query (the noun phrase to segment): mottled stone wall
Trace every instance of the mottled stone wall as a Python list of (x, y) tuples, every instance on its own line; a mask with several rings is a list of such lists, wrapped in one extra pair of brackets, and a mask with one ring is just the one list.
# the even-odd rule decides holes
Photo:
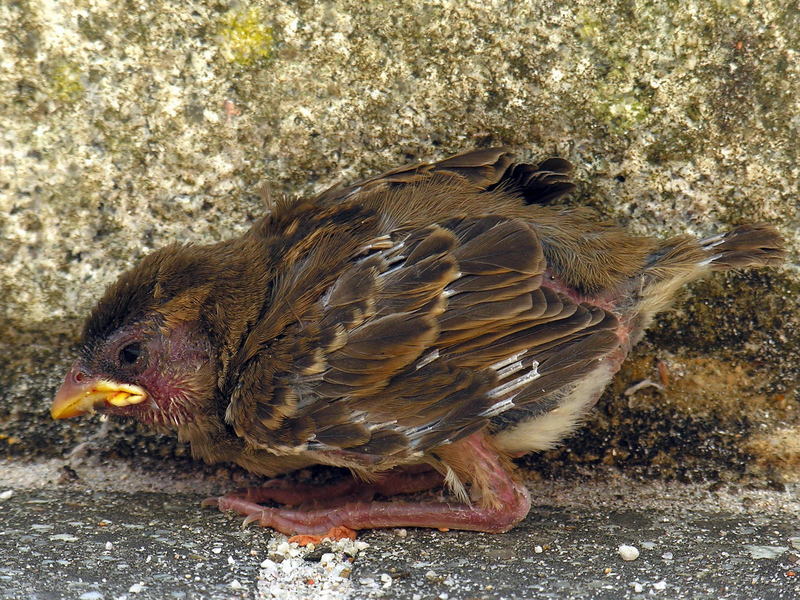
[[(800, 143), (800, 10), (781, 1), (576, 2), (187, 2), (159, 0), (8, 0), (0, 4), (0, 389), (0, 449), (15, 454), (61, 454), (97, 424), (50, 423), (48, 401), (70, 357), (83, 316), (108, 282), (142, 255), (172, 240), (210, 242), (240, 233), (261, 211), (258, 186), (268, 181), (274, 193), (306, 194), (401, 163), (443, 156), (476, 146), (508, 143), (525, 156), (563, 155), (576, 163), (577, 199), (645, 234), (707, 233), (750, 220), (774, 222), (788, 238), (792, 264), (778, 271), (720, 276), (695, 286), (674, 316), (666, 316), (623, 371), (588, 429), (564, 449), (535, 462), (540, 470), (577, 461), (644, 466), (649, 472), (694, 476), (750, 472), (776, 480), (796, 473), (800, 454), (798, 404), (800, 362), (798, 158)], [(102, 444), (118, 453), (173, 453), (176, 447), (159, 438), (141, 437), (130, 426)], [(664, 391), (649, 388), (625, 397), (624, 389), (647, 376), (667, 384)]]

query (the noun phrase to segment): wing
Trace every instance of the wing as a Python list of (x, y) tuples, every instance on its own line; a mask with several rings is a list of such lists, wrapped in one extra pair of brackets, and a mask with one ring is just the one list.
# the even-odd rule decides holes
[(346, 267), (293, 330), (285, 332), (245, 366), (228, 408), (227, 419), (250, 445), (279, 453), (319, 452), (336, 454), (344, 465), (348, 460), (389, 464), (461, 438), (487, 425), (489, 418), (515, 408), (545, 402), (550, 393), (574, 382), (598, 359), (619, 346), (616, 317), (601, 308), (576, 302), (545, 285), (546, 262), (538, 235), (525, 220), (491, 216), (450, 219), (427, 227), (397, 230), (368, 244)]
[(470, 151), (440, 161), (403, 166), (343, 188), (336, 187), (323, 192), (317, 199), (323, 203), (335, 203), (361, 195), (388, 191), (410, 184), (422, 184), (436, 177), (444, 178), (449, 177), (457, 179), (462, 183), (483, 190), (490, 191), (500, 188), (522, 197), (526, 203), (549, 204), (572, 192), (576, 188), (569, 176), (573, 165), (561, 158), (549, 158), (536, 165), (516, 162), (509, 149), (501, 147)]

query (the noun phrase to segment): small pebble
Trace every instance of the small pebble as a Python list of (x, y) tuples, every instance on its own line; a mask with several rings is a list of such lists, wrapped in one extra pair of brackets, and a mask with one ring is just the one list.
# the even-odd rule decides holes
[(640, 593), (643, 591), (643, 587), (641, 583), (637, 582), (633, 582), (630, 584), (633, 589), (635, 593)]
[(0, 492), (0, 500), (6, 500), (12, 497), (14, 493), (14, 491), (10, 489), (2, 492)]
[(294, 558), (300, 556), (301, 551), (296, 543), (281, 542), (277, 547), (276, 550), (277, 553), (282, 555), (286, 558)]
[(134, 594), (140, 593), (143, 589), (144, 587), (143, 583), (139, 582), (141, 583), (136, 583), (130, 586), (128, 592)]
[(212, 547), (212, 552), (216, 554), (220, 554), (222, 550), (222, 549), (218, 547), (214, 547), (213, 549)]
[(227, 561), (229, 565), (235, 565), (236, 563), (235, 559), (233, 557), (229, 555)]
[(113, 543), (109, 541), (108, 540), (105, 544), (105, 548), (108, 552), (109, 551), (113, 549)]
[(91, 591), (83, 593), (79, 596), (79, 600), (103, 600), (103, 596), (100, 592), (96, 591)]
[(307, 553), (303, 555), (303, 560), (310, 562), (321, 562), (322, 555), (326, 554), (330, 547), (329, 545), (322, 546), (318, 548), (315, 547), (314, 544), (309, 544), (305, 547), (308, 549)]
[(385, 573), (380, 575), (380, 579), (383, 585), (383, 588), (389, 588), (392, 584), (393, 581), (391, 576)]
[(773, 559), (777, 558), (789, 549), (788, 547), (778, 546), (766, 546), (746, 545), (745, 548), (753, 559)]
[(543, 547), (539, 545), (536, 545), (534, 548), (534, 552), (537, 553), (542, 553), (543, 551)]
[(650, 550), (654, 549), (656, 547), (656, 543), (654, 542), (648, 541), (642, 543), (643, 548)]
[(231, 581), (229, 585), (231, 589), (238, 590), (242, 589), (243, 587), (241, 583), (236, 579), (235, 579)]
[(639, 551), (636, 547), (628, 545), (620, 545), (618, 548), (618, 553), (624, 561), (633, 561), (637, 559), (640, 555)]
[(653, 588), (658, 591), (662, 591), (666, 589), (667, 585), (665, 580), (662, 580), (658, 582), (654, 584), (653, 583)]
[(661, 557), (666, 560), (673, 560), (674, 556), (672, 552), (666, 552), (662, 554)]

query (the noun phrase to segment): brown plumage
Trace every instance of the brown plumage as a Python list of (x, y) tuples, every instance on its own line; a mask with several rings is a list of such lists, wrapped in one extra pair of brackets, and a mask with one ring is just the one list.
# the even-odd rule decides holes
[[(333, 525), (360, 527), (415, 525), (505, 531), (525, 515), (529, 504), (524, 487), (514, 481), (508, 457), (551, 447), (576, 426), (657, 312), (666, 308), (679, 287), (711, 271), (779, 264), (783, 255), (779, 235), (768, 225), (748, 225), (702, 241), (686, 235), (663, 240), (633, 236), (584, 208), (558, 206), (557, 201), (573, 189), (566, 160), (551, 158), (537, 165), (515, 163), (506, 149), (473, 151), (435, 163), (406, 167), (308, 199), (279, 202), (242, 237), (209, 246), (171, 245), (148, 256), (109, 288), (86, 322), (83, 351), (53, 403), (54, 418), (73, 416), (95, 409), (175, 428), (196, 456), (209, 462), (230, 461), (267, 477), (315, 463), (348, 467), (364, 481), (360, 497), (427, 487), (438, 478), (407, 466), (425, 464), (443, 476), (462, 504), (353, 504), (317, 490), (291, 491), (276, 483), (241, 496), (218, 498), (215, 503), (286, 532), (318, 533)], [(292, 511), (258, 505), (267, 500), (304, 503), (327, 496), (327, 508)], [(467, 502), (465, 484), (476, 503)]]

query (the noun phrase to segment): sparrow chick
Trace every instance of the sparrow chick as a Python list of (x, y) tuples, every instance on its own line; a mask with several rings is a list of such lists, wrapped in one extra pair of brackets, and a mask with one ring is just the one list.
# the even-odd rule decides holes
[[(269, 477), (316, 463), (349, 468), (357, 477), (318, 488), (274, 480), (259, 488), (210, 500), (212, 504), (286, 533), (320, 534), (335, 526), (359, 528), (417, 526), (505, 532), (526, 516), (530, 503), (526, 488), (514, 478), (510, 457), (550, 448), (575, 429), (657, 313), (667, 308), (679, 287), (714, 271), (780, 264), (783, 254), (781, 237), (768, 225), (747, 225), (701, 240), (684, 235), (663, 240), (636, 236), (582, 208), (559, 206), (556, 201), (573, 190), (567, 161), (553, 157), (537, 165), (517, 163), (505, 148), (472, 151), (434, 163), (405, 167), (308, 199), (280, 201), (242, 237), (207, 246), (173, 244), (149, 255), (108, 289), (85, 323), (82, 350), (51, 405), (56, 419), (98, 411), (172, 429), (206, 462), (230, 461)], [(418, 491), (444, 482), (457, 499), (457, 503), (371, 501), (373, 496)]]

